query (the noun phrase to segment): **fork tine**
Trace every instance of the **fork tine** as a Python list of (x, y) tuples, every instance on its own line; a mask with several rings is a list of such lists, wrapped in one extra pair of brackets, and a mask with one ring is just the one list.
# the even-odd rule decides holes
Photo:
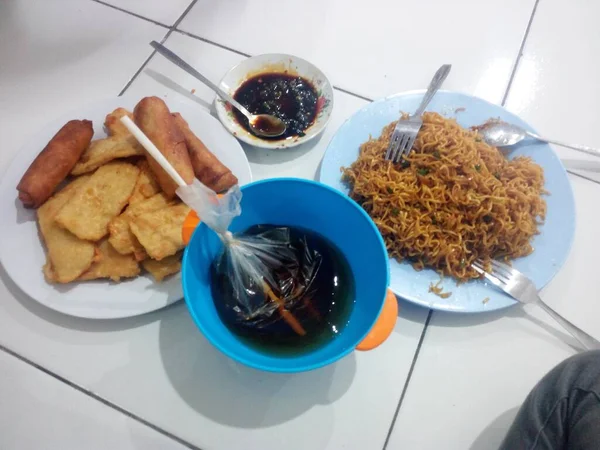
[(478, 273), (483, 274), (486, 279), (487, 280), (499, 288), (503, 290), (506, 286), (506, 282), (500, 278), (496, 276), (496, 273), (492, 274), (484, 270), (483, 265), (483, 260), (475, 260), (471, 265)]
[(412, 134), (408, 143), (407, 144), (405, 152), (405, 156), (406, 154), (407, 156), (412, 149), (414, 145), (414, 143), (417, 137), (418, 133), (414, 133), (416, 134)]
[(389, 159), (391, 162), (396, 163), (397, 161), (397, 157), (399, 150), (400, 142), (398, 141), (394, 146)]
[(508, 264), (507, 266), (506, 264), (494, 259), (491, 259), (490, 261), (492, 265), (493, 266), (501, 268), (509, 268)]
[(394, 162), (398, 162), (401, 160), (405, 153), (406, 146), (408, 142), (410, 139), (410, 134), (409, 134), (405, 132), (405, 133), (402, 134), (402, 138), (399, 146), (399, 150), (396, 155)]
[(392, 160), (392, 155), (397, 151), (399, 139), (400, 135), (395, 130), (391, 138), (385, 157), (386, 160)]
[(508, 283), (510, 280), (513, 272), (506, 271), (504, 267), (500, 266), (494, 265), (494, 260), (491, 260), (492, 266), (492, 270), (491, 274), (484, 269), (484, 265), (482, 260), (478, 260), (471, 264), (475, 270), (479, 273), (484, 275), (489, 274), (504, 283)]
[(393, 163), (397, 163), (399, 159), (400, 149), (402, 144), (403, 134), (399, 133), (397, 142), (395, 146), (394, 150), (391, 155), (390, 159)]
[(401, 143), (397, 159), (399, 161), (404, 157), (405, 153), (406, 146), (408, 142), (410, 139), (410, 135), (408, 132), (404, 132)]
[(506, 277), (510, 278), (509, 277), (513, 276), (513, 271), (511, 267), (505, 264), (495, 260), (491, 260), (491, 265), (494, 272), (503, 273)]
[(481, 274), (482, 273), (486, 272), (485, 271), (482, 264), (480, 260), (476, 260), (471, 264), (476, 271)]
[(507, 283), (493, 275), (487, 272), (483, 271), (483, 274), (486, 279), (487, 280), (499, 288), (503, 290), (506, 286)]

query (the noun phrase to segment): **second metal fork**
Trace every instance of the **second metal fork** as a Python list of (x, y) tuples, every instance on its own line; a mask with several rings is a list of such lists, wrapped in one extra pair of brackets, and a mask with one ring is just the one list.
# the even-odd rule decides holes
[(532, 303), (542, 308), (557, 322), (567, 331), (586, 349), (600, 349), (600, 342), (567, 320), (542, 301), (538, 294), (535, 286), (531, 280), (519, 271), (503, 263), (493, 260), (491, 262), (492, 269), (491, 273), (487, 272), (484, 268), (482, 261), (478, 260), (472, 264), (473, 269), (479, 273), (484, 275), (487, 280), (518, 301), (525, 304)]
[(452, 65), (446, 64), (440, 67), (432, 79), (428, 88), (420, 104), (415, 113), (405, 120), (400, 119), (397, 124), (392, 135), (385, 157), (385, 159), (397, 163), (405, 156), (409, 153), (413, 146), (419, 131), (423, 123), (421, 116), (429, 103), (441, 86), (449, 73)]

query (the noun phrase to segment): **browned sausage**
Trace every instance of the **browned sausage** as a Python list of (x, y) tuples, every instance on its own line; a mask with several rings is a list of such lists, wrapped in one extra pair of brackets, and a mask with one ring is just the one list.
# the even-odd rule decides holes
[[(195, 177), (184, 138), (176, 124), (167, 106), (163, 100), (157, 97), (145, 97), (137, 104), (134, 110), (134, 118), (137, 125), (154, 144), (188, 184), (192, 182)], [(147, 155), (148, 162), (157, 179), (160, 186), (168, 198), (174, 198), (177, 185), (171, 178), (151, 156)]]
[(196, 176), (201, 182), (216, 192), (222, 192), (227, 190), (234, 185), (238, 183), (237, 177), (232, 174), (231, 170), (222, 163), (215, 155), (211, 153), (200, 139), (192, 132), (187, 123), (179, 113), (172, 114), (179, 129), (183, 134), (188, 150), (191, 162)]
[(93, 136), (93, 129), (92, 122), (88, 120), (71, 120), (58, 131), (28, 168), (17, 186), (18, 196), (25, 207), (36, 208), (43, 204), (53, 193), (58, 186), (67, 176), (71, 171), (84, 151), (89, 145)]

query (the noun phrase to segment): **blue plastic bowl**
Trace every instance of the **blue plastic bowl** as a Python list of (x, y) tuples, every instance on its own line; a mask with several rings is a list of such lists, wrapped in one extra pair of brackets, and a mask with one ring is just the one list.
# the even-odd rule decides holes
[(235, 233), (258, 224), (268, 224), (300, 227), (315, 231), (334, 243), (347, 259), (355, 281), (355, 304), (346, 327), (328, 343), (311, 352), (294, 356), (278, 356), (259, 351), (245, 344), (223, 324), (215, 307), (211, 292), (209, 270), (212, 262), (222, 247), (222, 243), (214, 232), (203, 224), (199, 225), (194, 232), (184, 254), (182, 272), (183, 287), (186, 304), (197, 326), (208, 340), (222, 352), (237, 361), (253, 368), (275, 372), (298, 372), (315, 369), (332, 363), (353, 351), (367, 334), (377, 319), (383, 305), (389, 280), (388, 256), (383, 240), (375, 225), (363, 209), (347, 196), (323, 184), (307, 180), (282, 178), (256, 182), (243, 187), (242, 214), (232, 222), (230, 230)]

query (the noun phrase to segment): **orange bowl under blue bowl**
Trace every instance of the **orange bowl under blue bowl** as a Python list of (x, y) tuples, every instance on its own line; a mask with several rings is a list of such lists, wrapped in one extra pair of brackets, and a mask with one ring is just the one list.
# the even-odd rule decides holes
[(242, 214), (231, 223), (230, 232), (239, 232), (259, 223), (304, 228), (318, 233), (336, 246), (346, 258), (354, 278), (355, 286), (354, 306), (346, 326), (333, 339), (311, 352), (288, 356), (269, 354), (249, 346), (241, 340), (222, 322), (214, 304), (210, 284), (210, 266), (222, 248), (222, 243), (216, 234), (201, 222), (192, 234), (183, 258), (182, 276), (185, 301), (195, 323), (207, 339), (222, 352), (237, 361), (253, 368), (275, 372), (299, 372), (318, 368), (332, 363), (353, 351), (368, 334), (377, 320), (385, 301), (389, 277), (388, 255), (382, 238), (376, 226), (362, 208), (347, 196), (320, 183), (306, 180), (281, 178), (256, 182), (242, 187)]

